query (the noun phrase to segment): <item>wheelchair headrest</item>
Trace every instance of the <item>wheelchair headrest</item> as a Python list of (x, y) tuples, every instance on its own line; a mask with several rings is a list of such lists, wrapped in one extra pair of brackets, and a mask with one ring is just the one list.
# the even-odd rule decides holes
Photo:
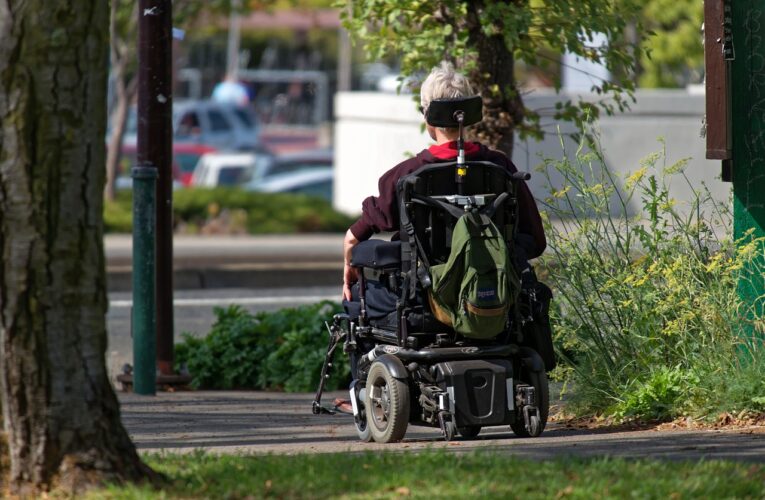
[(480, 95), (475, 96), (466, 97), (434, 99), (430, 103), (426, 111), (425, 118), (428, 124), (436, 127), (453, 128), (457, 128), (459, 125), (455, 115), (458, 111), (462, 111), (464, 114), (463, 126), (468, 126), (482, 121), (482, 99)]

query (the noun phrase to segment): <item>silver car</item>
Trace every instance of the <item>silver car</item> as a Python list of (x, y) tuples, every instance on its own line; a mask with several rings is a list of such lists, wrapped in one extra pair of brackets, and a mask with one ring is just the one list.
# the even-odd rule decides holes
[[(261, 148), (260, 137), (260, 128), (256, 117), (250, 108), (207, 100), (190, 100), (173, 102), (173, 119), (174, 143), (189, 143), (200, 144), (213, 147), (220, 150), (252, 150)], [(136, 109), (132, 107), (128, 120), (124, 143), (129, 145), (135, 144), (137, 131)]]

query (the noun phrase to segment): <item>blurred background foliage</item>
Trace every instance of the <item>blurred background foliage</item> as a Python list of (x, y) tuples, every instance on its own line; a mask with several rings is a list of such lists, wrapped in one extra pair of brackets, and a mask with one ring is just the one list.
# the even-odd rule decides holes
[(701, 28), (703, 20), (703, 2), (699, 0), (651, 0), (644, 3), (641, 14), (646, 32), (641, 36), (641, 40), (646, 49), (640, 61), (639, 82), (640, 87), (683, 87), (688, 84), (703, 82), (704, 60)]
[[(174, 221), (176, 232), (187, 234), (280, 234), (320, 232), (344, 232), (356, 219), (336, 211), (326, 200), (312, 196), (276, 193), (255, 193), (233, 188), (221, 187), (217, 188), (188, 188), (176, 191), (173, 196)], [(106, 232), (132, 232), (132, 195), (130, 191), (121, 191), (114, 200), (105, 202), (104, 223)]]

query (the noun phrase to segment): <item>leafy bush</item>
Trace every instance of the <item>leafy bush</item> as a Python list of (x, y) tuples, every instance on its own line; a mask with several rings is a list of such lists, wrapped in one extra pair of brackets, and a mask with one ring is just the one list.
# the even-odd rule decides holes
[[(196, 338), (187, 333), (183, 335), (184, 341), (176, 346), (176, 364), (180, 367), (185, 364), (193, 378), (192, 384), (196, 387), (215, 389), (277, 389), (292, 392), (304, 392), (316, 389), (328, 341), (328, 336), (324, 323), (340, 310), (340, 305), (326, 301), (314, 305), (282, 310), (273, 313), (261, 312), (253, 315), (238, 306), (215, 309), (216, 320), (209, 334), (203, 338)], [(326, 385), (328, 390), (346, 386), (350, 375), (346, 355), (337, 353), (331, 377)]]
[[(714, 201), (706, 186), (692, 186), (683, 172), (685, 160), (661, 169), (664, 152), (645, 158), (639, 170), (622, 181), (609, 172), (596, 146), (591, 153), (579, 151), (576, 160), (545, 160), (544, 170), (550, 182), (555, 174), (564, 180), (545, 202), (549, 216), (545, 227), (551, 253), (544, 263), (556, 293), (556, 306), (552, 312), (558, 350), (566, 362), (564, 371), (573, 383), (573, 410), (580, 413), (605, 413), (613, 416), (664, 419), (688, 413), (709, 416), (711, 411), (754, 410), (764, 408), (765, 384), (755, 382), (753, 366), (765, 367), (765, 357), (761, 340), (747, 339), (746, 332), (762, 325), (762, 312), (747, 308), (736, 291), (745, 270), (761, 264), (763, 241), (748, 237), (735, 243), (725, 231), (732, 227), (730, 210)], [(694, 195), (690, 205), (682, 208), (669, 196), (669, 179), (687, 181)], [(750, 277), (761, 280), (764, 273), (754, 273)]]
[(104, 228), (105, 232), (128, 233), (132, 231), (132, 197), (123, 193), (119, 193), (117, 197), (114, 201), (106, 201), (104, 207)]
[[(242, 226), (248, 233), (255, 234), (308, 232), (344, 232), (350, 225), (354, 219), (334, 210), (328, 202), (320, 198), (302, 195), (271, 193), (256, 193), (230, 188), (190, 188), (176, 191), (173, 196), (174, 214), (176, 225), (192, 232), (197, 231), (203, 226), (223, 213), (227, 213), (237, 220), (236, 226)], [(121, 193), (114, 202), (107, 202), (104, 212), (106, 230), (128, 232), (132, 229), (131, 193)]]

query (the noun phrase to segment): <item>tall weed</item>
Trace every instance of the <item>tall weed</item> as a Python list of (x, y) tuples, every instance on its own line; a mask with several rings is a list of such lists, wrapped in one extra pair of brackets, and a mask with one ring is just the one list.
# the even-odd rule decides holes
[[(732, 217), (728, 207), (714, 200), (707, 186), (692, 186), (684, 172), (686, 160), (666, 166), (664, 150), (643, 159), (639, 169), (623, 180), (609, 171), (596, 144), (587, 151), (580, 145), (574, 160), (545, 160), (541, 170), (552, 187), (545, 203), (549, 256), (542, 261), (556, 294), (552, 316), (559, 353), (564, 361), (564, 374), (572, 384), (572, 409), (581, 414), (601, 413), (623, 418), (667, 419), (683, 414), (707, 415), (728, 408), (757, 410), (765, 408), (765, 383), (751, 384), (758, 367), (765, 367), (761, 342), (743, 335), (747, 321), (761, 324), (762, 316), (741, 301), (736, 287), (742, 272), (761, 262), (763, 241), (748, 237), (735, 243), (731, 238)], [(685, 206), (670, 197), (669, 182), (686, 182), (694, 195)]]

